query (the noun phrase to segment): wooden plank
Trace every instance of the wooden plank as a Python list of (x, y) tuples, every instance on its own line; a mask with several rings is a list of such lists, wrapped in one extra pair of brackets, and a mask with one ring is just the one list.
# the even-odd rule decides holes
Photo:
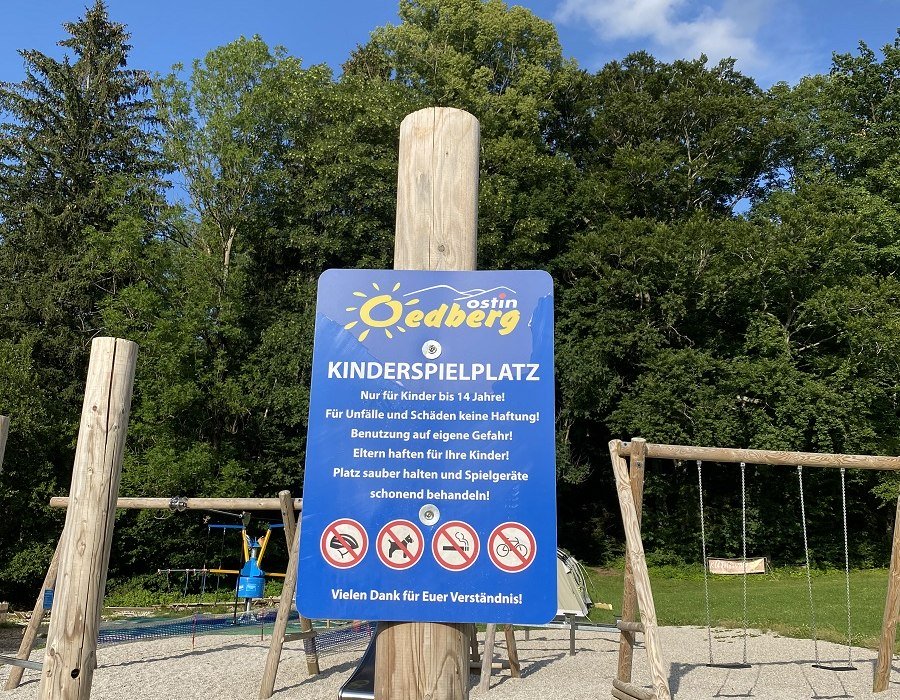
[(298, 555), (300, 529), (297, 525), (296, 518), (291, 504), (290, 491), (282, 491), (279, 495), (286, 537), (289, 537), (289, 558), (286, 574), (271, 638), (258, 697), (262, 700), (266, 700), (272, 696), (285, 638), (285, 633), (291, 610), (291, 606), (296, 588), (298, 569), (297, 559)]
[(882, 692), (888, 689), (895, 642), (897, 621), (900, 614), (900, 497), (896, 508), (888, 584), (885, 602), (882, 627), (873, 679), (873, 692)]
[[(114, 508), (124, 509), (200, 510), (257, 511), (272, 511), (281, 509), (281, 504), (278, 498), (185, 498), (178, 497), (145, 498), (119, 497)], [(51, 507), (62, 508), (68, 508), (69, 497), (52, 497), (49, 503)], [(302, 512), (302, 499), (293, 499), (294, 510)]]
[(486, 626), (484, 647), (482, 659), (482, 665), (479, 689), (482, 692), (489, 690), (491, 672), (493, 661), (493, 652), (495, 643), (496, 631), (496, 624), (489, 624)]
[(636, 506), (632, 493), (626, 462), (619, 454), (620, 441), (614, 440), (609, 443), (609, 447), (626, 538), (626, 546), (632, 566), (637, 600), (644, 629), (644, 639), (650, 666), (651, 677), (656, 697), (660, 700), (670, 700), (671, 695), (659, 641), (654, 601), (645, 558)]
[(5, 665), (10, 665), (16, 668), (22, 669), (41, 670), (43, 668), (41, 663), (18, 659), (19, 658), (0, 655), (0, 666)]
[[(44, 591), (54, 587), (56, 583), (63, 538), (60, 537), (49, 565), (43, 583), (39, 592), (29, 621), (22, 638), (16, 657), (20, 660), (27, 660), (34, 646), (44, 614)], [(20, 666), (11, 669), (4, 688), (7, 691), (17, 688), (21, 682), (24, 670)]]
[(112, 338), (95, 338), (92, 343), (79, 435), (75, 454), (70, 492), (71, 506), (68, 510), (63, 533), (58, 577), (45, 654), (44, 668), (38, 695), (43, 700), (85, 700), (89, 698), (96, 661), (96, 646), (110, 554), (117, 498), (128, 423), (138, 345), (127, 340)]
[[(394, 268), (426, 270), (476, 270), (476, 254), (480, 129), (478, 120), (463, 110), (447, 108), (427, 108), (406, 116), (400, 126)], [(467, 625), (408, 622), (380, 624), (376, 633), (375, 700), (468, 700)], [(411, 649), (422, 650), (418, 653), (410, 653)]]
[[(636, 437), (632, 442), (632, 453), (629, 458), (629, 478), (639, 526), (642, 518), (642, 501), (645, 471), (646, 440)], [(623, 632), (620, 639), (617, 673), (617, 679), (630, 683), (632, 676), (633, 651), (635, 639), (633, 630), (619, 627)], [(629, 556), (626, 550), (624, 581), (624, 589), (621, 618), (623, 622), (628, 623), (632, 622), (636, 619), (637, 603), (634, 581), (634, 577)]]
[[(646, 457), (657, 459), (690, 460), (701, 460), (709, 462), (734, 463), (744, 462), (750, 464), (782, 466), (831, 467), (883, 470), (900, 470), (900, 457), (776, 451), (764, 450), (702, 447), (646, 443)], [(621, 456), (630, 456), (634, 443), (622, 443)]]

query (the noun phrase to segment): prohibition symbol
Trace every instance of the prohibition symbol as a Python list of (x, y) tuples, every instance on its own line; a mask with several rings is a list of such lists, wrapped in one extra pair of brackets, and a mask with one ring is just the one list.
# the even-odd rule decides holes
[(513, 573), (524, 571), (534, 560), (536, 552), (536, 541), (530, 530), (522, 524), (514, 522), (507, 522), (494, 529), (488, 540), (489, 554), (491, 561), (502, 571)]
[(326, 562), (339, 569), (349, 569), (359, 563), (364, 557), (368, 548), (368, 539), (364, 527), (353, 519), (343, 518), (334, 521), (326, 527), (321, 537), (320, 548)]
[(400, 570), (408, 569), (418, 562), (424, 550), (424, 540), (421, 530), (412, 522), (400, 519), (389, 522), (380, 531), (377, 538), (377, 552), (381, 561), (391, 569)]
[(462, 571), (473, 564), (479, 553), (480, 545), (478, 537), (474, 529), (466, 523), (459, 521), (451, 521), (439, 527), (432, 541), (432, 552), (438, 564), (449, 571)]

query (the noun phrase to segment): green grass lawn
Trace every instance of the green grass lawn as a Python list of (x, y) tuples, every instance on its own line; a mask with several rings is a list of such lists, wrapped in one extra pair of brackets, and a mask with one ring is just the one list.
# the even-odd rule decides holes
[[(811, 636), (807, 583), (804, 568), (776, 569), (770, 574), (748, 576), (748, 623), (750, 627), (802, 638)], [(706, 626), (702, 572), (700, 568), (650, 568), (658, 622), (662, 625)], [(875, 648), (880, 634), (888, 576), (888, 569), (852, 570), (850, 576), (853, 645)], [(813, 571), (812, 582), (818, 638), (845, 644), (847, 637), (847, 622), (844, 571)], [(713, 626), (740, 628), (742, 624), (742, 576), (710, 576), (710, 614)], [(623, 570), (592, 570), (590, 574), (594, 602), (611, 602), (616, 614), (621, 610)], [(613, 621), (613, 613), (594, 609), (592, 619)]]

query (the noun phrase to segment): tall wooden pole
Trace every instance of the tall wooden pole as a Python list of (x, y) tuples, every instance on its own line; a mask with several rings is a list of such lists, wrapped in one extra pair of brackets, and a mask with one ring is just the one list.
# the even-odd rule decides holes
[(53, 612), (48, 633), (44, 665), (38, 696), (43, 700), (85, 700), (89, 698), (93, 674), (96, 664), (96, 646), (111, 547), (116, 503), (129, 416), (137, 350), (137, 344), (117, 338), (96, 338), (92, 343), (90, 361), (70, 491), (71, 501), (64, 526)]
[[(629, 478), (636, 511), (638, 526), (641, 522), (643, 489), (644, 483), (646, 443), (643, 438), (636, 438), (631, 443), (632, 449), (629, 459)], [(637, 599), (630, 553), (626, 551), (624, 579), (624, 588), (621, 618), (623, 622), (634, 622), (636, 618), (637, 606)], [(620, 644), (617, 673), (617, 678), (622, 681), (631, 682), (632, 676), (632, 666), (635, 637), (634, 631), (621, 631)]]
[(900, 613), (900, 498), (898, 498), (895, 517), (889, 575), (883, 618), (882, 630), (879, 643), (877, 660), (874, 673), (873, 684), (873, 692), (882, 692), (888, 689), (895, 642), (898, 617)]
[[(395, 269), (443, 270), (476, 270), (476, 249), (480, 129), (477, 119), (462, 110), (446, 108), (429, 108), (408, 115), (401, 123), (394, 265)], [(467, 625), (399, 622), (379, 624), (376, 640), (375, 700), (467, 700), (469, 675)]]

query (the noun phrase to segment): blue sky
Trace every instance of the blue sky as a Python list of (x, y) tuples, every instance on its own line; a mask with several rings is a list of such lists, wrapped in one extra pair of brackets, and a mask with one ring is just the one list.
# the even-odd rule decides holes
[[(766, 86), (781, 80), (794, 82), (807, 73), (827, 71), (832, 51), (853, 52), (861, 39), (876, 49), (893, 41), (900, 26), (900, 0), (523, 0), (518, 2), (557, 25), (565, 53), (591, 71), (634, 50), (645, 49), (664, 60), (697, 56), (702, 50), (715, 59), (731, 54), (738, 59), (738, 67)], [(239, 35), (260, 34), (268, 43), (284, 45), (307, 64), (326, 62), (337, 69), (356, 44), (365, 42), (372, 28), (397, 20), (395, 0), (260, 0), (254, 3), (234, 0), (108, 0), (113, 19), (126, 23), (133, 35), (132, 66), (164, 72), (175, 62), (187, 63)], [(15, 49), (36, 48), (49, 53), (56, 52), (55, 42), (64, 36), (60, 24), (83, 13), (85, 2), (66, 0), (30, 0), (4, 3), (4, 17), (0, 27), (0, 80), (13, 81), (22, 79), (22, 63)]]

